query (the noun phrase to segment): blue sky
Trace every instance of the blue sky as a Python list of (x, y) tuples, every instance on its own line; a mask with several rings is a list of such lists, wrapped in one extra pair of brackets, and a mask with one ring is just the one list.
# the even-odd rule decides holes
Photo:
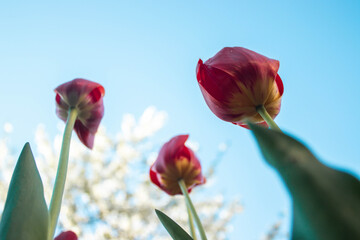
[(1, 111), (0, 124), (11, 122), (14, 126), (13, 143), (20, 145), (27, 141), (33, 141), (33, 134), (38, 123), (44, 123), (50, 133), (55, 134), (58, 120), (55, 113), (53, 88), (78, 76), (102, 83), (106, 90), (104, 125), (111, 131), (119, 131), (122, 114), (129, 112), (138, 115), (150, 104), (168, 112), (169, 120), (156, 139), (161, 143), (179, 133), (190, 133), (191, 140), (200, 142), (199, 157), (205, 166), (214, 158), (219, 142), (230, 142), (231, 146), (219, 165), (216, 190), (224, 193), (229, 199), (233, 196), (240, 196), (246, 210), (234, 221), (235, 229), (228, 239), (258, 239), (285, 209), (289, 214), (289, 198), (285, 188), (275, 172), (264, 162), (249, 131), (220, 120), (207, 108), (196, 81), (195, 69), (198, 58), (208, 59), (225, 46), (240, 46), (248, 48), (280, 61), (279, 73), (283, 80), (285, 89), (281, 111), (276, 120), (282, 129), (303, 140), (325, 163), (352, 171), (358, 176), (360, 172), (359, 126), (356, 121), (360, 118), (359, 104), (360, 28), (360, 1), (250, 1), (60, 1), (1, 1), (0, 6), (0, 107)]

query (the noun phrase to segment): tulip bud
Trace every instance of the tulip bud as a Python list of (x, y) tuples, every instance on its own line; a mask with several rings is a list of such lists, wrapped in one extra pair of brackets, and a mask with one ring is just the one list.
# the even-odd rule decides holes
[(89, 148), (92, 149), (94, 141), (94, 138), (104, 113), (103, 98), (105, 92), (104, 88), (100, 84), (83, 79), (78, 78), (59, 86), (54, 90), (56, 94), (56, 113), (59, 118), (66, 122), (68, 117), (69, 110), (72, 108), (76, 108), (78, 113), (74, 128), (74, 129), (82, 143)]
[(258, 108), (263, 106), (272, 118), (274, 119), (280, 111), (281, 99), (284, 90), (282, 81), (277, 72), (279, 68), (279, 61), (271, 59), (250, 50), (239, 47), (225, 47), (213, 57), (207, 60), (204, 64), (200, 58), (196, 69), (197, 79), (202, 93), (207, 104), (213, 113), (222, 120), (230, 122), (240, 126), (247, 127), (245, 122), (248, 121), (263, 125), (267, 125), (257, 111)]
[(150, 169), (150, 178), (153, 183), (170, 195), (182, 194), (179, 185), (179, 180), (183, 180), (187, 188), (188, 192), (191, 192), (192, 188), (198, 185), (204, 184), (206, 181), (201, 172), (201, 166), (199, 161), (192, 150), (184, 145), (189, 136), (187, 135), (180, 135), (174, 137), (169, 141), (163, 145), (156, 160)]

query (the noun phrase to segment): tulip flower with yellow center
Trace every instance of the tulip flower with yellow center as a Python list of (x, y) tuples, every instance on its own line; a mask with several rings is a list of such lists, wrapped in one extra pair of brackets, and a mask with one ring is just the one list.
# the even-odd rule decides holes
[(205, 100), (211, 111), (218, 117), (223, 120), (245, 127), (247, 121), (253, 122), (262, 125), (272, 125), (272, 120), (276, 117), (280, 110), (281, 104), (281, 100), (284, 90), (283, 84), (281, 79), (277, 72), (279, 68), (279, 61), (271, 59), (250, 50), (240, 47), (225, 47), (213, 57), (207, 60), (204, 64), (200, 58), (196, 70), (197, 80)]
[(206, 236), (199, 218), (188, 194), (195, 186), (203, 184), (207, 181), (203, 175), (202, 175), (200, 162), (191, 149), (185, 146), (185, 143), (189, 136), (187, 135), (180, 135), (174, 137), (169, 141), (163, 145), (156, 160), (150, 169), (150, 180), (161, 189), (170, 195), (183, 194), (185, 197), (186, 204), (188, 209), (190, 228), (193, 239), (196, 239), (196, 235), (193, 226), (193, 216), (200, 233), (200, 235), (202, 240), (206, 240)]
[(192, 188), (198, 185), (204, 184), (206, 181), (201, 172), (201, 166), (199, 161), (192, 150), (184, 145), (189, 135), (180, 135), (173, 138), (168, 142), (164, 144), (159, 154), (157, 159), (150, 169), (150, 177), (152, 182), (167, 193), (171, 195), (181, 194), (182, 193), (178, 183), (180, 179), (184, 181), (188, 192), (191, 192)]
[[(181, 193), (178, 182), (182, 178), (184, 181), (186, 186), (194, 186), (202, 184), (202, 180), (197, 177), (201, 174), (201, 169), (199, 169), (191, 162), (185, 157), (181, 157), (174, 160), (175, 164), (174, 166), (170, 166), (166, 168), (164, 173), (160, 174), (161, 178), (161, 185), (166, 187), (167, 191), (171, 195), (177, 194)], [(192, 188), (187, 188), (189, 192)]]

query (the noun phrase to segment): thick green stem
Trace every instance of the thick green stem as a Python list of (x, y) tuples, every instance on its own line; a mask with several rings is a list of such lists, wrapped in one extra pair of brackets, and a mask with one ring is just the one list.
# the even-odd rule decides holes
[(269, 126), (270, 128), (281, 132), (281, 130), (269, 114), (266, 109), (263, 105), (259, 105), (261, 106), (256, 107), (256, 110), (261, 116)]
[(71, 108), (69, 111), (68, 117), (65, 128), (58, 166), (57, 173), (54, 186), (51, 200), (49, 209), (50, 221), (48, 240), (52, 240), (54, 236), (55, 231), (61, 207), (62, 199), (64, 191), (65, 184), (67, 172), (69, 155), (71, 136), (74, 125), (77, 118), (78, 113), (75, 108)]
[(196, 224), (198, 228), (200, 234), (201, 240), (207, 240), (207, 238), (204, 229), (200, 220), (193, 204), (190, 198), (188, 193), (187, 188), (183, 179), (180, 179), (178, 183), (179, 183), (180, 188), (185, 198), (185, 201), (191, 213), (194, 218)]
[(186, 204), (188, 215), (188, 219), (190, 228), (190, 232), (193, 239), (193, 240), (197, 240), (195, 229), (192, 215), (191, 211), (188, 205)]

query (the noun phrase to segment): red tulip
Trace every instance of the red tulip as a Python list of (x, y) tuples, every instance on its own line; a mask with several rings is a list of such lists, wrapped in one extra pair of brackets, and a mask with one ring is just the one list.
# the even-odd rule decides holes
[(200, 58), (196, 71), (199, 86), (207, 104), (213, 113), (221, 119), (247, 128), (245, 122), (248, 121), (264, 125), (267, 125), (257, 111), (257, 107), (264, 106), (270, 116), (274, 119), (280, 111), (281, 99), (284, 90), (282, 81), (277, 72), (279, 68), (279, 61), (271, 59), (250, 50), (239, 47), (226, 47), (204, 63)]
[(74, 232), (70, 231), (65, 231), (67, 232), (63, 232), (58, 235), (54, 240), (76, 240), (78, 239), (76, 234)]
[(82, 143), (86, 146), (91, 149), (93, 148), (94, 138), (104, 113), (103, 98), (105, 92), (104, 88), (100, 84), (83, 79), (78, 78), (63, 84), (55, 88), (56, 98), (56, 113), (59, 118), (66, 122), (70, 108), (76, 108), (78, 111), (78, 115), (74, 127), (74, 129)]
[(178, 181), (183, 179), (188, 190), (188, 192), (191, 192), (192, 188), (198, 185), (204, 184), (206, 181), (201, 172), (201, 166), (199, 161), (192, 150), (184, 145), (189, 136), (187, 135), (180, 135), (174, 137), (169, 141), (163, 145), (156, 160), (150, 169), (150, 178), (153, 183), (170, 195), (182, 194)]

